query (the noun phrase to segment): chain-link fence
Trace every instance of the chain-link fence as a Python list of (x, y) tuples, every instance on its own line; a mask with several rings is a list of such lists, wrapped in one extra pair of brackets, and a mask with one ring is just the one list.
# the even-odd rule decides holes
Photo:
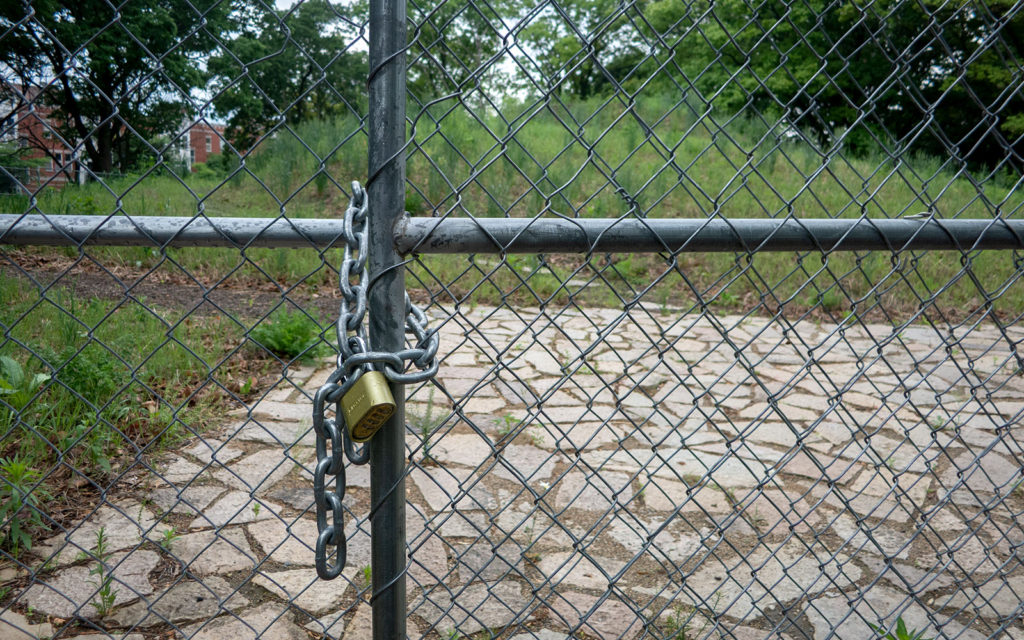
[[(1024, 72), (1024, 7), (1018, 3), (657, 1), (359, 3), (187, 0), (83, 1), (15, 3), (0, 9), (0, 66), (4, 77), (0, 129), (0, 327), (0, 638), (73, 638), (643, 638), (1024, 638), (1022, 385)], [(371, 464), (339, 466), (342, 436), (314, 420), (313, 401), (352, 383), (364, 362), (428, 366), (421, 351), (402, 357), (403, 272), (410, 300), (425, 310), (438, 344), (436, 376), (396, 388), (395, 417), (366, 445)], [(332, 526), (344, 531), (344, 568), (334, 581), (318, 579), (314, 551), (326, 547), (325, 565), (342, 560)], [(359, 194), (351, 180), (366, 182), (370, 235), (365, 253), (357, 242)], [(368, 295), (368, 334), (337, 318), (362, 314), (358, 286)]]

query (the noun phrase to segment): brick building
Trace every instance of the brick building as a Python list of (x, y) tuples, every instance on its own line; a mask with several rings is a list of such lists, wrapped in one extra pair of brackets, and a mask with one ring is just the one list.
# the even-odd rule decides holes
[[(6, 167), (0, 158), (0, 191), (36, 191), (40, 188), (51, 187), (60, 188), (69, 182), (83, 184), (92, 174), (87, 169), (87, 158), (77, 140), (63, 139), (58, 130), (60, 122), (53, 109), (37, 101), (38, 92), (30, 90), (21, 101), (15, 98), (0, 101), (0, 144), (10, 149), (18, 148), (24, 150), (17, 157), (29, 166)], [(195, 163), (205, 163), (214, 155), (222, 153), (225, 125), (200, 121), (185, 120), (181, 128), (188, 134), (181, 136), (177, 149), (177, 159), (192, 171)]]
[(188, 136), (182, 136), (182, 146), (179, 153), (182, 160), (190, 170), (194, 170), (193, 165), (199, 163), (205, 163), (209, 161), (210, 157), (221, 153), (223, 147), (225, 126), (217, 123), (209, 123), (205, 121), (199, 121), (192, 123), (186, 123), (182, 126), (188, 128)]
[(81, 150), (76, 149), (75, 141), (63, 139), (58, 131), (59, 122), (53, 115), (53, 109), (35, 101), (37, 92), (31, 91), (25, 97), (27, 101), (18, 101), (13, 98), (0, 102), (0, 143), (10, 148), (24, 149), (18, 158), (27, 161), (28, 167), (4, 167), (0, 172), (0, 183), (15, 182), (32, 191), (44, 186), (62, 187), (69, 182), (84, 182), (86, 176), (82, 168)]

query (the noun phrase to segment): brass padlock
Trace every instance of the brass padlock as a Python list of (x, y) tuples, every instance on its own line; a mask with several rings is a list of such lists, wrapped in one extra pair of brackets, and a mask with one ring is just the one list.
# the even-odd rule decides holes
[(376, 432), (394, 413), (396, 406), (385, 375), (378, 371), (369, 371), (360, 376), (353, 386), (342, 397), (341, 406), (350, 439), (355, 442), (367, 442)]

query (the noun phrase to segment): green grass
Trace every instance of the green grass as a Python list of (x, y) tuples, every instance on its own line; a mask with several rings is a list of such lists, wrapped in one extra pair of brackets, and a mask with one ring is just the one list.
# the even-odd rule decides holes
[(5, 337), (0, 346), (5, 382), (21, 381), (14, 392), (0, 395), (0, 461), (27, 465), (33, 472), (0, 497), (0, 515), (20, 512), (21, 529), (4, 531), (4, 548), (14, 553), (31, 545), (31, 537), (45, 532), (46, 524), (28, 508), (43, 496), (52, 496), (49, 506), (59, 502), (73, 504), (84, 499), (73, 486), (87, 492), (102, 488), (137, 457), (160, 451), (199, 431), (227, 407), (242, 406), (223, 390), (240, 391), (253, 375), (259, 376), (269, 365), (269, 355), (245, 337), (245, 325), (217, 315), (171, 321), (181, 313), (163, 312), (131, 298), (112, 300), (78, 293), (75, 289), (55, 286), (42, 291), (20, 279), (4, 278), (0, 280), (0, 321)]
[[(943, 217), (983, 218), (1020, 211), (1024, 196), (1007, 176), (973, 176), (983, 187), (943, 166), (941, 159), (915, 156), (896, 161), (886, 155), (823, 158), (814, 148), (753, 121), (735, 120), (724, 126), (712, 117), (697, 121), (692, 110), (671, 96), (640, 98), (631, 109), (652, 127), (648, 133), (618, 102), (589, 101), (547, 106), (524, 122), (513, 119), (525, 106), (511, 102), (502, 107), (504, 119), (491, 112), (471, 116), (462, 110), (421, 117), (410, 131), (417, 143), (409, 157), (406, 207), (414, 214), (616, 217), (626, 215), (702, 218), (712, 214), (737, 218), (794, 215), (805, 217), (899, 216), (932, 208)], [(654, 255), (551, 256), (541, 261), (533, 256), (425, 256), (411, 264), (410, 286), (444, 291), (446, 302), (497, 304), (576, 303), (617, 307), (640, 300), (664, 307), (734, 311), (759, 307), (762, 313), (812, 309), (839, 319), (880, 306), (905, 314), (930, 301), (956, 312), (984, 305), (991, 296), (995, 311), (1012, 313), (1024, 303), (1024, 288), (1015, 285), (1016, 269), (1008, 251), (972, 254), (967, 270), (953, 254), (905, 254), (894, 266), (883, 252), (871, 254), (838, 253), (824, 261), (816, 254), (688, 254), (676, 258)], [(11, 212), (164, 215), (342, 217), (349, 180), (366, 178), (366, 142), (356, 119), (300, 123), (265, 141), (238, 167), (177, 176), (168, 167), (107, 182), (40, 193), (34, 202), (23, 196), (0, 196), (0, 209)], [(180, 280), (185, 272), (227, 287), (291, 287), (298, 298), (336, 287), (339, 251), (248, 249), (169, 249), (165, 256), (151, 248), (88, 248), (89, 258), (106, 267)], [(4, 251), (16, 261), (70, 262), (78, 257), (74, 251), (35, 247)], [(609, 179), (631, 194), (628, 204)], [(564, 283), (578, 281), (598, 280), (586, 288)]]
[(287, 311), (279, 308), (263, 322), (255, 327), (250, 335), (252, 339), (275, 355), (290, 360), (309, 360), (327, 352), (327, 346), (320, 341), (320, 321), (300, 311)]

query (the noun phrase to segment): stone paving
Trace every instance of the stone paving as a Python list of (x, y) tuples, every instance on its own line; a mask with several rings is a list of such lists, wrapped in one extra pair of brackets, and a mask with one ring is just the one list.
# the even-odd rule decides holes
[[(890, 625), (898, 618), (929, 636), (1023, 638), (1024, 554), (1022, 459), (1024, 389), (1011, 348), (1024, 334), (983, 325), (952, 339), (925, 325), (912, 327), (783, 325), (763, 319), (676, 317), (650, 310), (565, 312), (476, 308), (443, 324), (439, 385), (408, 389), (409, 637), (596, 638), (872, 638), (871, 624)], [(364, 466), (347, 469), (348, 563), (342, 578), (321, 583), (312, 568), (315, 533), (311, 488), (313, 448), (308, 397), (328, 374), (327, 366), (294, 368), (253, 407), (241, 408), (175, 453), (128, 473), (121, 488), (80, 526), (32, 551), (53, 558), (49, 571), (17, 599), (36, 617), (81, 618), (87, 627), (107, 629), (113, 637), (276, 638), (369, 638), (369, 474)], [(92, 552), (101, 526), (107, 537), (115, 595), (100, 612)], [(53, 633), (8, 610), (0, 623), (0, 637), (33, 637)]]

